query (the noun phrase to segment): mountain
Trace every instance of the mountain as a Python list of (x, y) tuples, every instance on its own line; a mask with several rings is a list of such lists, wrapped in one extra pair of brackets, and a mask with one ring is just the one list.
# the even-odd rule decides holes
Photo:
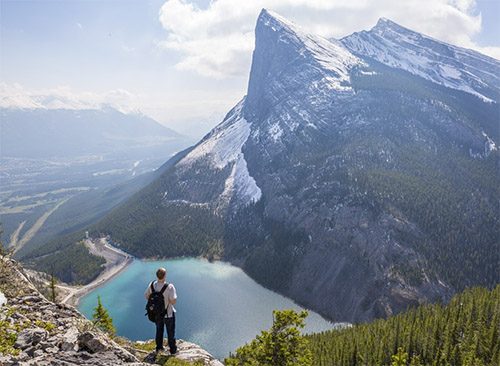
[[(339, 321), (359, 321), (388, 316), (427, 300), (449, 300), (454, 291), (473, 285), (493, 286), (499, 282), (499, 164), (498, 87), (481, 64), (486, 59), (499, 76), (500, 62), (472, 52), (454, 48), (470, 58), (452, 66), (457, 70), (470, 70), (452, 87), (430, 71), (452, 68), (450, 59), (442, 55), (450, 46), (436, 41), (428, 46), (425, 55), (435, 60), (417, 73), (397, 63), (386, 64), (377, 58), (383, 52), (401, 60), (405, 54), (415, 52), (413, 48), (381, 41), (376, 45), (381, 51), (371, 54), (362, 47), (356, 48), (349, 43), (357, 34), (342, 40), (329, 40), (310, 34), (275, 13), (263, 9), (256, 24), (256, 41), (247, 95), (229, 112), (222, 122), (198, 143), (193, 150), (144, 189), (90, 228), (92, 235), (109, 235), (122, 249), (141, 257), (202, 256), (230, 261), (240, 266), (257, 281), (332, 319)], [(393, 34), (394, 23), (381, 20), (374, 29), (361, 35)], [(472, 72), (472, 65), (482, 72)]]
[(462, 90), (477, 96), (485, 101), (498, 101), (499, 97), (500, 79), (498, 72), (498, 61), (475, 51), (462, 48), (441, 42), (403, 27), (387, 19), (382, 18), (372, 30), (355, 33), (342, 39), (341, 42), (352, 52), (361, 56), (365, 56), (391, 67), (404, 70), (441, 85), (458, 90)]
[(174, 141), (183, 137), (178, 133), (163, 126), (147, 116), (140, 114), (125, 114), (110, 107), (100, 109), (90, 110), (56, 109), (34, 109), (2, 108), (0, 112), (2, 157), (43, 158), (58, 156), (62, 157), (123, 152), (128, 153), (139, 147), (158, 145), (167, 141)]

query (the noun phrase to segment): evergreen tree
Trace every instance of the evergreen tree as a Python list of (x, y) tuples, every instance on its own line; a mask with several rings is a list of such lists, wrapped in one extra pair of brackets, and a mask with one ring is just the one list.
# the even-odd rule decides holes
[[(0, 254), (1, 256), (5, 256), (7, 253), (7, 251), (3, 248), (1, 238), (1, 236), (3, 232), (3, 230), (0, 230)], [(2, 225), (1, 221), (0, 223), (0, 227)]]
[(408, 354), (404, 352), (402, 347), (398, 347), (397, 352), (396, 354), (391, 357), (392, 359), (392, 366), (402, 366), (406, 365), (407, 361)]
[(98, 303), (97, 307), (93, 309), (94, 313), (92, 314), (93, 322), (96, 326), (102, 330), (107, 333), (115, 333), (115, 329), (112, 322), (114, 320), (108, 315), (108, 310), (103, 308), (100, 298), (100, 296), (97, 296)]
[(304, 328), (304, 320), (308, 314), (305, 310), (298, 314), (293, 310), (284, 310), (282, 311), (273, 311), (273, 324), (270, 331), (263, 331), (251, 343), (237, 349), (235, 354), (225, 359), (225, 366), (262, 366), (266, 365), (281, 366), (288, 366), (293, 365), (308, 366), (312, 365), (312, 359), (311, 352), (307, 347), (307, 342), (300, 334), (299, 328)]
[(56, 289), (56, 281), (54, 275), (53, 270), (51, 271), (50, 286), (50, 300), (55, 303), (56, 301), (57, 294)]
[(313, 356), (313, 364), (318, 366), (387, 365), (408, 365), (412, 366), (431, 365), (469, 366), (490, 365), (499, 365), (500, 337), (500, 284), (494, 290), (479, 287), (470, 289), (458, 294), (446, 306), (439, 303), (423, 305), (385, 320), (378, 319), (370, 323), (352, 325), (354, 326), (306, 336)]

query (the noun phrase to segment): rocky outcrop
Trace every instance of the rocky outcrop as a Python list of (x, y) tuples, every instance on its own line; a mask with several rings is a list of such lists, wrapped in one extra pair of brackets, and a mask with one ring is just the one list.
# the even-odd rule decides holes
[[(168, 356), (143, 350), (130, 341), (122, 338), (113, 339), (98, 329), (78, 311), (74, 307), (62, 304), (56, 304), (45, 299), (27, 278), (21, 266), (15, 261), (8, 259), (0, 259), (0, 293), (5, 295), (6, 303), (0, 306), (0, 366), (26, 366), (30, 365), (51, 366), (85, 365), (92, 366), (117, 366), (122, 365), (133, 366), (146, 365), (167, 359)], [(221, 366), (222, 364), (207, 352), (196, 345), (179, 339), (176, 358), (191, 363), (200, 359), (208, 366)]]

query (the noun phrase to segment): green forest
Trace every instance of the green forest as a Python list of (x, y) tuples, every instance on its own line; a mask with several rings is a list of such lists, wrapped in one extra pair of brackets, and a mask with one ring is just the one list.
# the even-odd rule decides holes
[(380, 319), (368, 323), (306, 336), (313, 358), (312, 365), (319, 366), (392, 365), (393, 357), (401, 347), (405, 361), (402, 365), (432, 365), (475, 366), (500, 365), (500, 285), (491, 290), (481, 287), (472, 288), (454, 296), (450, 303), (445, 306), (439, 303), (422, 305), (385, 320)]
[(97, 277), (102, 270), (105, 263), (104, 258), (91, 254), (85, 245), (84, 240), (85, 235), (83, 231), (79, 231), (55, 240), (46, 245), (34, 250), (27, 255), (23, 257), (23, 265), (28, 268), (32, 268), (53, 275), (60, 280), (69, 284), (75, 285), (80, 284), (87, 284)]

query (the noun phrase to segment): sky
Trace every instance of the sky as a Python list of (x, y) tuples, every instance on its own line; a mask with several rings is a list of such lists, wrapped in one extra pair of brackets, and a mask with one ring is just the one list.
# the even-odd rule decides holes
[(196, 129), (198, 123), (205, 129), (215, 125), (246, 93), (254, 40), (253, 32), (258, 14), (262, 8), (270, 9), (295, 22), (307, 30), (328, 37), (341, 38), (356, 31), (369, 30), (383, 16), (404, 26), (446, 42), (479, 51), (500, 60), (500, 0), (220, 0), (0, 0), (0, 107), (95, 108), (107, 104), (125, 112), (139, 111), (183, 133)]

